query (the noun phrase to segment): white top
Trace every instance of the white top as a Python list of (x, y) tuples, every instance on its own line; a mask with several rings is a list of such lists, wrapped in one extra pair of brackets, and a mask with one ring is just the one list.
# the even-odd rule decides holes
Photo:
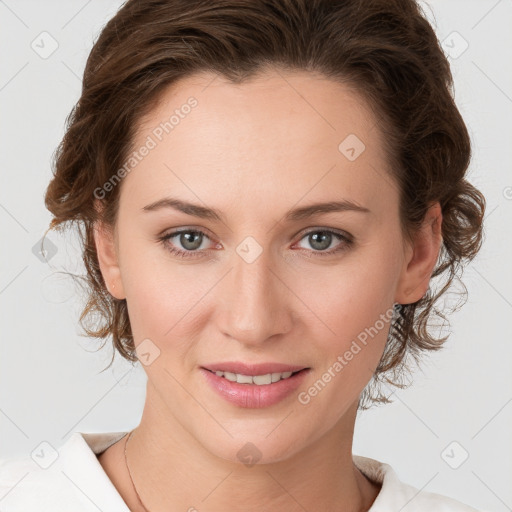
[[(0, 511), (5, 512), (74, 512), (131, 512), (101, 466), (96, 456), (127, 434), (126, 432), (88, 433), (75, 432), (57, 451), (48, 443), (44, 442), (29, 456), (6, 459), (0, 459)], [(369, 512), (478, 512), (477, 510), (456, 500), (437, 494), (419, 490), (400, 481), (391, 466), (370, 458), (353, 455), (354, 464), (370, 479), (383, 485)]]

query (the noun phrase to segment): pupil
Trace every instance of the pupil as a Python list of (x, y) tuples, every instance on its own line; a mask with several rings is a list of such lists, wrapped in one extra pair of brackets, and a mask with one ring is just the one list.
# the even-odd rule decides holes
[[(331, 242), (332, 234), (325, 232), (318, 232), (310, 235), (310, 240), (311, 246), (318, 250), (323, 250), (328, 248)], [(319, 243), (319, 238), (321, 240)]]
[[(197, 249), (201, 244), (202, 238), (202, 234), (197, 232), (187, 232), (181, 234), (180, 241), (184, 248), (191, 250)], [(196, 242), (199, 240), (199, 243)]]

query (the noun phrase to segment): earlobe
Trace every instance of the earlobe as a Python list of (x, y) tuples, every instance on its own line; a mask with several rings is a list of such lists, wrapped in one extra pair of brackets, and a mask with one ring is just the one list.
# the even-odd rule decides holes
[(396, 294), (395, 301), (401, 304), (411, 304), (420, 300), (427, 292), (431, 276), (437, 262), (442, 242), (442, 211), (439, 201), (431, 205), (426, 214), (421, 227), (415, 235), (413, 244), (411, 248), (408, 252), (408, 256), (404, 262), (404, 266), (397, 290)]
[(94, 237), (100, 269), (108, 291), (114, 297), (120, 300), (125, 298), (124, 290), (121, 275), (115, 243), (115, 237), (112, 229), (101, 222), (97, 221), (94, 226)]

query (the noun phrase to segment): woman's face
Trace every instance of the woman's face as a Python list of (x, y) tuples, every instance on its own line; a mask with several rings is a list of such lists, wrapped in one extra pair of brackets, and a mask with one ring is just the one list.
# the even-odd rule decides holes
[[(268, 462), (291, 456), (343, 424), (344, 415), (353, 408), (379, 362), (387, 339), (393, 303), (417, 301), (423, 292), (407, 301), (403, 289), (414, 289), (421, 281), (412, 279), (410, 246), (404, 243), (400, 232), (398, 190), (388, 172), (383, 137), (373, 113), (358, 96), (342, 85), (309, 73), (271, 72), (237, 86), (209, 73), (189, 77), (166, 91), (159, 105), (144, 119), (132, 148), (138, 153), (137, 163), (123, 179), (115, 235), (115, 257), (109, 259), (106, 245), (99, 246), (103, 274), (114, 296), (126, 299), (135, 343), (148, 378), (148, 401), (155, 417), (175, 432), (178, 424), (211, 453), (236, 462), (240, 448), (246, 446)], [(271, 385), (235, 384), (204, 369), (223, 362), (276, 363), (310, 369), (299, 374), (292, 386), (284, 380)], [(348, 207), (312, 208), (317, 204), (345, 203)], [(224, 383), (228, 399), (217, 390)], [(247, 395), (239, 386), (251, 386)]]

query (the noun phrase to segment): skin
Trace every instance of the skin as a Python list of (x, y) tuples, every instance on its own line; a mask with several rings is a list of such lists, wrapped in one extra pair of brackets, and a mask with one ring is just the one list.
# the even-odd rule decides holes
[[(146, 401), (141, 421), (128, 444), (128, 462), (136, 488), (146, 508), (152, 512), (173, 509), (273, 511), (335, 510), (368, 511), (381, 487), (367, 478), (352, 463), (352, 445), (358, 398), (379, 363), (389, 331), (389, 322), (306, 406), (297, 401), (297, 393), (311, 387), (364, 330), (374, 324), (395, 303), (416, 303), (425, 293), (442, 244), (440, 203), (433, 204), (411, 244), (402, 237), (399, 221), (398, 188), (389, 173), (382, 134), (371, 109), (353, 89), (309, 72), (269, 70), (237, 86), (207, 72), (188, 77), (165, 91), (161, 102), (141, 121), (133, 148), (141, 147), (151, 131), (194, 95), (199, 103), (122, 181), (118, 216), (114, 231), (99, 223), (95, 234), (101, 270), (111, 295), (126, 300), (136, 347), (147, 338), (161, 353), (144, 369), (148, 376)], [(225, 401), (206, 384), (199, 366), (226, 360), (255, 363), (272, 361), (304, 365), (312, 369), (301, 388), (276, 405), (259, 409), (242, 408)], [(99, 461), (132, 511), (142, 510), (124, 465), (124, 437), (99, 456)], [(352, 211), (323, 213), (298, 221), (284, 222), (285, 213), (292, 208), (341, 199), (351, 200), (369, 209), (370, 213)], [(220, 210), (225, 222), (195, 217), (169, 208), (147, 212), (142, 207), (169, 196)], [(163, 245), (158, 236), (183, 227), (204, 231), (200, 257), (183, 259), (169, 253), (169, 245), (187, 251), (178, 235)], [(316, 229), (348, 232), (355, 240), (350, 247), (334, 235), (326, 250), (345, 244), (345, 250), (326, 257), (308, 235)], [(337, 149), (349, 134), (356, 134), (367, 148), (352, 162)], [(262, 254), (250, 264), (237, 254), (236, 247), (249, 235), (262, 247)], [(261, 459), (252, 468), (241, 463), (236, 453), (249, 441), (261, 451)]]

